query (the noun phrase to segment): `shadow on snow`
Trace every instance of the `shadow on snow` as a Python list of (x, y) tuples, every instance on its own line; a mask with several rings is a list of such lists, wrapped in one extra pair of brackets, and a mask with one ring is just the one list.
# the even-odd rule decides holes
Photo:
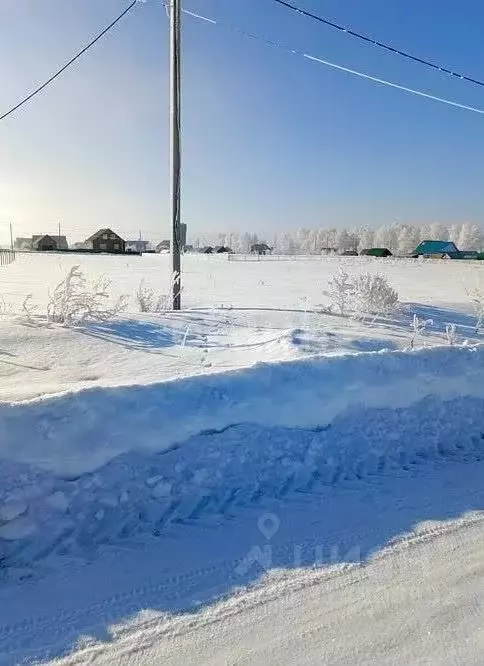
[[(45, 659), (66, 654), (81, 636), (90, 635), (101, 641), (111, 641), (111, 626), (147, 609), (170, 615), (193, 613), (231, 594), (237, 588), (257, 582), (266, 571), (362, 562), (423, 521), (446, 521), (484, 508), (482, 477), (484, 470), (484, 400), (464, 398), (443, 402), (430, 396), (406, 409), (374, 409), (355, 407), (334, 420), (329, 428), (310, 430), (260, 427), (238, 424), (219, 432), (203, 433), (162, 454), (124, 454), (93, 474), (60, 485), (58, 489), (72, 493), (85, 515), (78, 522), (73, 557), (87, 556), (91, 566), (71, 572), (67, 587), (63, 578), (45, 572), (46, 578), (19, 585), (11, 595), (5, 620), (18, 621), (27, 614), (43, 617), (62, 608), (67, 619), (56, 624), (56, 648), (49, 647), (48, 630), (27, 642), (8, 664), (33, 654)], [(130, 498), (129, 503), (102, 509), (101, 494), (119, 493), (122, 488)], [(152, 491), (158, 477), (168, 484), (159, 496)], [(22, 549), (16, 544), (10, 559), (22, 560)], [(0, 633), (0, 652), (9, 639)]]

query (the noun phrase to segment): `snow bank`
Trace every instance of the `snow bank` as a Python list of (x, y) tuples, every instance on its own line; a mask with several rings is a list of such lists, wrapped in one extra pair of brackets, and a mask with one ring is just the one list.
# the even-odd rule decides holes
[(358, 406), (374, 408), (389, 407), (407, 407), (431, 395), (444, 401), (464, 396), (484, 398), (484, 348), (441, 348), (411, 352), (384, 352), (260, 365), (247, 369), (214, 375), (194, 377), (150, 385), (113, 388), (98, 388), (15, 404), (0, 403), (0, 458), (34, 466), (62, 477), (74, 477), (97, 469), (122, 453), (133, 451), (161, 452), (200, 433), (221, 430), (236, 424), (252, 424), (265, 427), (316, 428), (326, 425), (349, 409)]

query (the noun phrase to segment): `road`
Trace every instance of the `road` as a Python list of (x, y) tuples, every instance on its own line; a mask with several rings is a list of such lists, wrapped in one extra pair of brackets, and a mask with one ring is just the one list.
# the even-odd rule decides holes
[(484, 572), (484, 521), (481, 517), (458, 525), (450, 523), (437, 534), (433, 533), (405, 542), (377, 557), (366, 566), (328, 573), (300, 571), (268, 581), (260, 587), (194, 616), (190, 615), (175, 623), (158, 619), (122, 634), (110, 645), (81, 651), (77, 656), (61, 662), (66, 664), (187, 665), (254, 664), (369, 664), (421, 665), (482, 664), (484, 652), (484, 613), (482, 608)]
[(320, 485), (309, 492), (252, 498), (251, 503), (234, 506), (224, 517), (206, 512), (195, 519), (176, 521), (159, 537), (137, 542), (134, 538), (96, 553), (89, 563), (72, 561), (37, 580), (0, 589), (0, 664), (9, 666), (23, 662), (74, 664), (279, 664), (483, 664), (484, 534), (484, 459), (479, 451), (463, 451), (409, 466), (389, 468), (381, 474)]

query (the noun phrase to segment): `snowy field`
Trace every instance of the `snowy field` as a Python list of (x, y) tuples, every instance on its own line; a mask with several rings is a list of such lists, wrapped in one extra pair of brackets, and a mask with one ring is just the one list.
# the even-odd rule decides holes
[[(0, 545), (0, 664), (36, 663), (95, 664), (479, 664), (483, 662), (484, 410), (484, 353), (469, 292), (484, 285), (483, 263), (334, 257), (230, 262), (223, 256), (185, 256), (182, 313), (141, 313), (135, 296), (140, 283), (163, 293), (169, 290), (169, 256), (120, 257), (19, 254), (15, 263), (0, 268)], [(46, 323), (44, 315), (50, 294), (75, 263), (92, 279), (109, 278), (111, 300), (127, 296), (126, 311), (110, 320), (69, 327)], [(329, 307), (328, 283), (340, 268), (350, 273), (381, 272), (399, 295), (399, 308), (390, 316), (358, 320)], [(411, 324), (415, 315), (428, 325), (414, 339)], [(28, 293), (30, 315), (21, 308)], [(456, 324), (451, 341), (445, 326)]]
[[(92, 281), (104, 275), (111, 280), (111, 297), (128, 296), (128, 308), (118, 320), (74, 330), (57, 327), (33, 327), (21, 316), (0, 316), (0, 400), (21, 400), (56, 392), (90, 387), (141, 384), (249, 366), (260, 361), (292, 360), (314, 354), (334, 354), (409, 348), (412, 336), (410, 325), (414, 314), (434, 322), (416, 342), (417, 346), (445, 344), (445, 324), (456, 323), (459, 343), (479, 341), (474, 331), (475, 319), (467, 292), (484, 283), (484, 262), (450, 262), (355, 258), (299, 258), (289, 261), (228, 262), (227, 257), (187, 255), (184, 259), (183, 313), (165, 315), (140, 313), (135, 294), (141, 281), (156, 291), (168, 294), (170, 278), (169, 255), (148, 255), (136, 257), (19, 254), (16, 262), (0, 270), (0, 294), (9, 309), (21, 314), (24, 298), (32, 293), (31, 304), (45, 310), (48, 294), (65, 276), (69, 269), (78, 262)], [(382, 272), (399, 294), (402, 309), (392, 318), (366, 325), (345, 317), (326, 314), (328, 279), (341, 268), (349, 272)]]

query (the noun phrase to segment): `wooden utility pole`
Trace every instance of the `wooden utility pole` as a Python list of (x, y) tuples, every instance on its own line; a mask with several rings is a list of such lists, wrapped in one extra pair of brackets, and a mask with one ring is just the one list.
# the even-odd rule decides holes
[(13, 234), (12, 223), (10, 223), (10, 236), (11, 250), (13, 253), (14, 247)]
[(171, 247), (172, 267), (173, 299), (173, 310), (181, 310), (181, 280), (180, 237), (180, 179), (181, 167), (180, 144), (180, 91), (181, 85), (180, 74), (181, 0), (171, 0), (170, 12), (170, 199), (172, 231)]

